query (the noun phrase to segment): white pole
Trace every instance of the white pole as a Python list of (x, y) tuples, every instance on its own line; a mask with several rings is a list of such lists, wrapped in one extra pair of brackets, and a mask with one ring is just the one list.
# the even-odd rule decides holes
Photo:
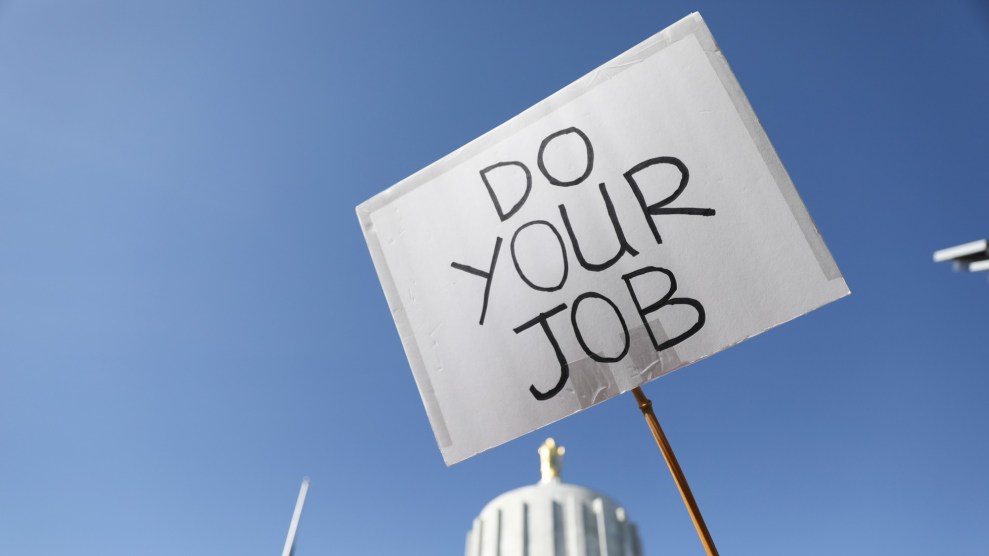
[(297, 501), (282, 554), (282, 556), (291, 556), (294, 551), (294, 543), (310, 481), (309, 477), (304, 477), (299, 493)]

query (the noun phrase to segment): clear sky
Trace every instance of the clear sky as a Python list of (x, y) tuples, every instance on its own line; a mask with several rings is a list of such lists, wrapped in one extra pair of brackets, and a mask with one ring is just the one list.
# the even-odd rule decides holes
[(537, 446), (550, 434), (568, 448), (564, 479), (604, 491), (624, 504), (649, 554), (699, 554), (702, 550), (655, 444), (628, 393), (447, 469), (440, 456), (356, 219), (353, 207), (492, 128), (692, 11), (702, 12), (848, 281), (851, 296), (646, 386), (722, 553), (762, 555), (984, 554), (989, 508), (989, 362), (986, 355), (989, 288), (985, 275), (958, 274), (930, 261), (936, 249), (989, 236), (989, 7), (982, 1), (902, 2), (426, 2), (94, 1), (0, 0), (0, 554), (98, 555), (279, 554), (301, 477), (313, 477), (296, 554), (460, 555), (472, 519), (497, 493), (538, 480)]

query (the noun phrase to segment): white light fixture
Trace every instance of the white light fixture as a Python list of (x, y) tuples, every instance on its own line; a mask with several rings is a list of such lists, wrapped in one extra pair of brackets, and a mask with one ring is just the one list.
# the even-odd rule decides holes
[(989, 241), (983, 239), (939, 250), (934, 253), (933, 258), (934, 262), (941, 262), (952, 261), (954, 270), (961, 271), (975, 272), (982, 271), (989, 271)]

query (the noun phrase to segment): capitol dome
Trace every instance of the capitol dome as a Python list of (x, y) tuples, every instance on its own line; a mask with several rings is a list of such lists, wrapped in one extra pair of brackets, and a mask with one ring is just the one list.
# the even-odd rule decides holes
[(558, 445), (550, 438), (539, 448), (542, 478), (538, 484), (511, 490), (490, 501), (475, 519), (471, 530), (467, 535), (466, 556), (641, 556), (642, 552), (636, 527), (627, 517), (624, 509), (613, 499), (585, 487), (564, 483), (560, 478), (564, 448)]

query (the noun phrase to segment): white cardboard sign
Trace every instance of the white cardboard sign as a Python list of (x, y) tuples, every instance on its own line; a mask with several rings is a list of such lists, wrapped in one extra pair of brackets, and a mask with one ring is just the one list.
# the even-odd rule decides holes
[(846, 284), (702, 18), (695, 12), (502, 125), (359, 206), (356, 210), (443, 457), (450, 465), (706, 357), (847, 294)]

